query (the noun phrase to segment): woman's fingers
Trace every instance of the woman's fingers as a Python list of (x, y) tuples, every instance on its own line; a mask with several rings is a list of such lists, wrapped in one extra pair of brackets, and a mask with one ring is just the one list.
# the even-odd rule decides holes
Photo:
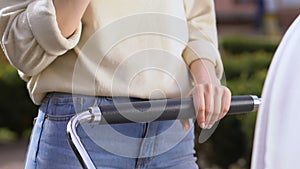
[(222, 119), (228, 112), (230, 108), (231, 100), (231, 93), (229, 89), (228, 88), (224, 86), (224, 91), (221, 104), (221, 113), (219, 117), (218, 116), (218, 120)]
[(219, 85), (213, 86), (215, 85), (207, 84), (202, 84), (196, 86), (193, 93), (193, 97), (196, 113), (197, 111), (197, 121), (199, 126), (204, 129), (208, 129), (212, 127), (214, 123), (224, 117), (227, 113), (229, 109), (230, 105), (231, 97), (231, 93), (229, 89), (227, 87)]
[(205, 129), (210, 128), (210, 126), (214, 118), (215, 114), (215, 106), (214, 89), (215, 91), (214, 86), (213, 86), (209, 84), (205, 85), (204, 97), (205, 101), (205, 113), (206, 117), (205, 122)]
[(182, 119), (180, 120), (183, 127), (184, 131), (188, 131), (190, 128), (190, 123), (188, 119)]
[(205, 90), (203, 87), (204, 86), (196, 86), (193, 90), (193, 100), (195, 109), (197, 116), (197, 121), (198, 125), (202, 128), (205, 128), (206, 115), (205, 108), (205, 101), (204, 94), (203, 94)]
[(218, 119), (221, 112), (221, 102), (222, 102), (220, 98), (221, 98), (220, 96), (222, 93), (222, 91), (220, 91), (220, 88), (214, 88), (208, 95), (209, 95), (208, 102), (212, 103), (211, 104), (211, 109), (208, 113), (207, 117), (210, 117), (206, 119), (206, 124), (207, 122), (206, 128), (210, 129), (213, 125)]

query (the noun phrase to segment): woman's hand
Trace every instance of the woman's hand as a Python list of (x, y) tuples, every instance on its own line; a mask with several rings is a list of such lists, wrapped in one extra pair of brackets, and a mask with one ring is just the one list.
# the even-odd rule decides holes
[(226, 87), (225, 86), (217, 85), (206, 83), (202, 84), (197, 84), (193, 90), (193, 99), (195, 108), (197, 115), (197, 122), (200, 127), (204, 129), (210, 129), (213, 125), (216, 122), (224, 117), (227, 113), (229, 109), (230, 105), (231, 98), (231, 94), (230, 90)]
[(53, 0), (53, 2), (56, 12), (56, 16), (58, 24), (59, 27), (63, 36), (67, 38), (71, 36), (79, 26), (81, 19), (87, 7), (90, 2), (90, 0)]
[[(208, 129), (212, 127), (214, 123), (224, 117), (227, 113), (230, 107), (231, 97), (231, 93), (229, 89), (221, 84), (219, 79), (216, 76), (215, 69), (213, 63), (204, 59), (200, 59), (193, 62), (190, 67), (191, 68), (191, 72), (194, 77), (195, 86), (192, 92), (193, 99), (195, 108), (197, 115), (197, 122), (200, 127), (204, 129)], [(187, 128), (186, 124), (184, 128)]]

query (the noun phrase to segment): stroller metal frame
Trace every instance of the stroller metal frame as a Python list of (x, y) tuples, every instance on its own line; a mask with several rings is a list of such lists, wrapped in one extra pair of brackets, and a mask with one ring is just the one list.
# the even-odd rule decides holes
[[(138, 122), (142, 122), (141, 123), (154, 121), (165, 120), (184, 119), (195, 118), (196, 114), (193, 106), (193, 102), (192, 98), (183, 98), (179, 99), (174, 99), (154, 100), (137, 102), (123, 103), (115, 105), (105, 105), (101, 106), (91, 107), (87, 110), (77, 114), (68, 122), (67, 129), (68, 141), (81, 164), (83, 168), (88, 169), (96, 169), (96, 167), (82, 143), (78, 134), (77, 133), (77, 128), (80, 124), (84, 123), (101, 124), (133, 123), (132, 121), (124, 117), (134, 117), (134, 122)], [(256, 111), (261, 103), (261, 99), (256, 96), (250, 95), (243, 96), (233, 96), (231, 101), (231, 105), (228, 114), (238, 114), (251, 112)]]

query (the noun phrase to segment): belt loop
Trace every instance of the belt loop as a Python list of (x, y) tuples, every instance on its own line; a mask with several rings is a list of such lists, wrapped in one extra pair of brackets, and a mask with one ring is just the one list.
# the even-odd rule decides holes
[(37, 120), (37, 118), (36, 116), (33, 120), (33, 126), (34, 126)]

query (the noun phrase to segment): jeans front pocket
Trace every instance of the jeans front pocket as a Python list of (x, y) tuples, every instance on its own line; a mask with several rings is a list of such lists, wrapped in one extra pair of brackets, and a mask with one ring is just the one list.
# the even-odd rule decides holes
[(68, 121), (75, 115), (74, 106), (69, 104), (66, 104), (62, 106), (48, 107), (52, 110), (45, 115), (44, 129), (41, 135), (40, 142), (37, 164), (40, 169), (45, 168), (69, 168), (81, 168), (80, 164), (77, 159), (69, 144), (68, 143), (68, 139), (66, 133), (66, 129)]

